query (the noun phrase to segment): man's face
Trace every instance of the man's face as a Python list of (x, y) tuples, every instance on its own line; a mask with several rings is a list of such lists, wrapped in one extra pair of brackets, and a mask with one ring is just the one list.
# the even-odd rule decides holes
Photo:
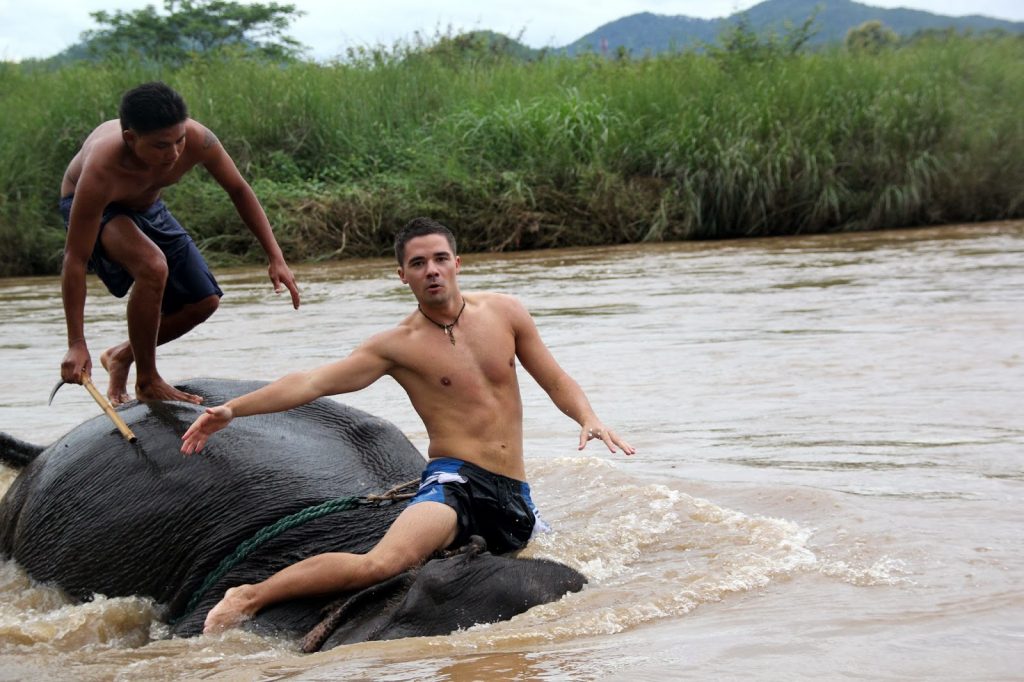
[(397, 270), (402, 282), (409, 285), (418, 301), (425, 303), (442, 303), (454, 296), (457, 291), (456, 276), (460, 269), (461, 261), (459, 257), (453, 254), (447, 239), (442, 235), (431, 235), (412, 238), (405, 244), (404, 265)]
[(183, 122), (169, 127), (146, 133), (139, 133), (131, 129), (123, 131), (124, 140), (135, 155), (147, 166), (166, 169), (171, 168), (184, 151), (186, 142), (186, 130), (185, 123)]

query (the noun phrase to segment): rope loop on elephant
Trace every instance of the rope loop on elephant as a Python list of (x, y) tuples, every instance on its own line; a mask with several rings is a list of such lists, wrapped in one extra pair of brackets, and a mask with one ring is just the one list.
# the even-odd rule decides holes
[(418, 487), (420, 479), (413, 479), (413, 480), (400, 484), (380, 495), (369, 495), (363, 498), (370, 502), (393, 501), (413, 498), (416, 494), (414, 488)]
[(170, 621), (172, 625), (191, 614), (210, 588), (262, 544), (293, 528), (330, 514), (351, 509), (359, 505), (371, 504), (408, 499), (415, 495), (414, 486), (418, 486), (419, 478), (394, 487), (381, 495), (351, 496), (333, 499), (305, 509), (280, 519), (276, 522), (263, 528), (250, 538), (239, 545), (230, 555), (226, 556), (208, 576), (192, 595), (182, 615)]

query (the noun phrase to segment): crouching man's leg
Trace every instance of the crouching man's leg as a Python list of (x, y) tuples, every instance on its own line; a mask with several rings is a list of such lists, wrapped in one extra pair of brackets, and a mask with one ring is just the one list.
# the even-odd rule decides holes
[(383, 581), (424, 562), (436, 551), (447, 547), (455, 540), (457, 528), (456, 512), (446, 505), (436, 502), (420, 502), (405, 509), (377, 545), (368, 554), (327, 553), (314, 556), (285, 568), (262, 582), (228, 589), (222, 600), (208, 613), (204, 626), (204, 633), (216, 633), (239, 624), (270, 604), (302, 597), (333, 594), (338, 592), (361, 589)]
[[(107, 256), (122, 267), (134, 279), (127, 308), (128, 339), (106, 350), (99, 359), (109, 375), (108, 396), (115, 405), (128, 401), (127, 380), (131, 364), (136, 363), (136, 396), (141, 400), (175, 400), (200, 403), (200, 397), (174, 388), (161, 377), (156, 366), (156, 347), (181, 336), (210, 317), (219, 305), (219, 290), (192, 244), (187, 245), (202, 266), (201, 272), (183, 274), (209, 278), (208, 283), (200, 280), (200, 285), (217, 292), (192, 303), (181, 305), (168, 314), (164, 314), (165, 294), (171, 269), (163, 252), (128, 216), (117, 216), (106, 224), (101, 235), (102, 246)], [(174, 276), (183, 276), (180, 262)]]
[[(158, 346), (178, 338), (208, 319), (219, 308), (220, 296), (211, 295), (195, 303), (185, 305), (177, 311), (161, 316), (156, 342)], [(131, 365), (135, 360), (131, 337), (129, 339), (106, 350), (100, 357), (101, 363), (110, 376), (111, 387), (117, 384), (121, 399), (116, 401), (110, 396), (115, 405), (129, 400), (126, 388), (128, 374)], [(139, 399), (162, 399), (149, 397), (150, 391), (143, 390), (142, 382), (138, 382)], [(193, 396), (191, 394), (171, 389), (185, 396)], [(196, 402), (188, 398), (174, 398)]]

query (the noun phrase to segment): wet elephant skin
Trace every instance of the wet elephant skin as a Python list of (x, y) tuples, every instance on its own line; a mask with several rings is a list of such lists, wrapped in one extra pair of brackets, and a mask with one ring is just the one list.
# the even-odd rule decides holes
[[(85, 422), (48, 447), (25, 466), (0, 503), (0, 553), (17, 561), (37, 581), (57, 584), (73, 597), (142, 595), (166, 606), (165, 618), (176, 622), (176, 634), (197, 634), (204, 615), (231, 585), (259, 580), (304, 557), (326, 551), (365, 552), (374, 545), (403, 507), (399, 504), (365, 507), (338, 512), (288, 531), (265, 544), (213, 586), (190, 615), (183, 612), (193, 593), (223, 558), (260, 529), (288, 515), (337, 497), (378, 493), (419, 476), (425, 459), (401, 432), (389, 422), (331, 400), (319, 400), (290, 412), (242, 418), (212, 438), (201, 455), (185, 458), (179, 451), (181, 435), (204, 408), (179, 402), (132, 403), (118, 411), (139, 438), (134, 445), (125, 441), (104, 414)], [(262, 384), (206, 378), (187, 382), (180, 387), (205, 397), (205, 405), (216, 405)], [(319, 609), (299, 606), (269, 610), (266, 625), (303, 631), (319, 621)]]

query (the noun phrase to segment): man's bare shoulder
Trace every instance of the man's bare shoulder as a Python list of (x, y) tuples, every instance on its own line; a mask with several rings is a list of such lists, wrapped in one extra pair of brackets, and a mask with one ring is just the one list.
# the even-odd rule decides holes
[(197, 150), (201, 153), (205, 153), (215, 149), (223, 149), (220, 141), (211, 129), (195, 119), (190, 118), (185, 121), (187, 140), (187, 149)]
[(495, 292), (475, 292), (464, 296), (467, 301), (478, 306), (483, 310), (500, 316), (514, 322), (524, 317), (530, 317), (525, 305), (518, 298), (513, 295)]
[(414, 317), (411, 313), (393, 327), (374, 334), (369, 337), (361, 344), (362, 348), (388, 359), (394, 359), (400, 350), (406, 347), (407, 343), (414, 333), (413, 323)]
[(116, 139), (118, 142), (123, 140), (122, 130), (118, 119), (110, 119), (96, 126), (89, 134), (83, 142), (83, 147), (87, 146), (96, 141)]
[(118, 120), (111, 120), (102, 124), (92, 131), (83, 143), (79, 151), (69, 164), (62, 181), (62, 194), (70, 192), (95, 198), (97, 201), (104, 202), (112, 196), (123, 163), (124, 143)]
[(116, 168), (121, 162), (124, 150), (124, 142), (119, 122), (115, 119), (104, 123), (93, 130), (83, 143), (78, 156), (81, 160), (84, 168), (94, 171), (110, 170)]
[(484, 291), (482, 292), (468, 292), (463, 295), (470, 302), (489, 308), (503, 309), (522, 308), (523, 306), (519, 299), (513, 295), (497, 292)]

